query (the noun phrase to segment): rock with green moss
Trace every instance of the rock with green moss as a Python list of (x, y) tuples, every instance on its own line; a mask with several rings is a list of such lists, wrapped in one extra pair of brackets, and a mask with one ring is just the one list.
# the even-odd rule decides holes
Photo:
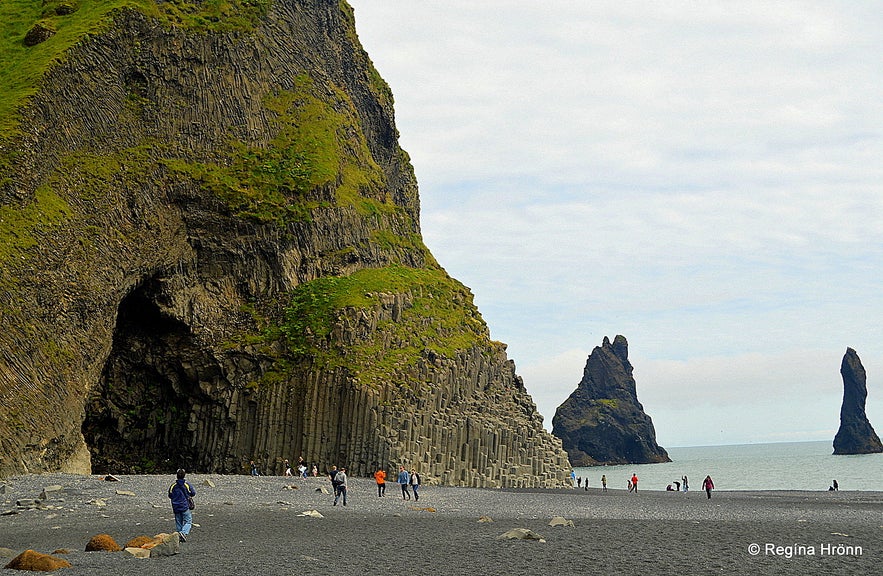
[(666, 451), (656, 443), (655, 431), (651, 418), (646, 414), (637, 398), (636, 384), (632, 374), (633, 368), (628, 359), (628, 343), (624, 336), (617, 335), (612, 344), (606, 336), (601, 346), (594, 349), (587, 360), (582, 379), (577, 388), (557, 410), (553, 420), (553, 434), (561, 440), (573, 466), (590, 466), (600, 464), (640, 464), (670, 461)]
[[(357, 40), (351, 7), (337, 0), (271, 2), (267, 0), (200, 2), (137, 0), (54, 2), (11, 0), (0, 4), (0, 306), (4, 326), (0, 339), (0, 474), (52, 470), (100, 473), (194, 471), (236, 473), (254, 459), (265, 473), (281, 472), (282, 459), (301, 456), (321, 469), (340, 464), (359, 476), (404, 464), (418, 469), (426, 482), (476, 486), (558, 486), (564, 482), (568, 463), (559, 441), (549, 434), (502, 344), (492, 341), (468, 289), (440, 269), (420, 237), (418, 187), (406, 153), (399, 146), (390, 93)], [(36, 46), (25, 46), (24, 35), (39, 21), (56, 31)]]

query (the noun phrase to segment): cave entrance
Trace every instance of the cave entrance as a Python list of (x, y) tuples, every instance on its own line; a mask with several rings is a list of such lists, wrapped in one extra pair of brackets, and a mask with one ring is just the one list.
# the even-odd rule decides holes
[(119, 306), (111, 350), (98, 383), (87, 398), (82, 432), (91, 454), (93, 473), (169, 473), (180, 467), (191, 468), (196, 456), (192, 446), (188, 423), (194, 399), (200, 388), (193, 374), (194, 357), (197, 353), (188, 325), (162, 311), (156, 300), (161, 294), (159, 281), (153, 279), (139, 286), (123, 299)]

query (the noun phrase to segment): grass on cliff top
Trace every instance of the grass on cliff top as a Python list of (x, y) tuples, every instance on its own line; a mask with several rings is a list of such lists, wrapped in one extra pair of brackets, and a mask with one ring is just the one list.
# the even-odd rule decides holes
[[(154, 0), (1, 0), (0, 5), (0, 134), (9, 135), (16, 126), (16, 109), (38, 89), (42, 77), (54, 62), (64, 57), (64, 53), (87, 35), (98, 33), (111, 22), (110, 13), (121, 8), (134, 8), (169, 25), (198, 30), (249, 30), (265, 12), (271, 0), (206, 0), (202, 1), (168, 0), (161, 2)], [(48, 40), (31, 47), (24, 45), (25, 34), (38, 23), (55, 32)]]
[[(473, 297), (468, 288), (449, 276), (440, 268), (412, 268), (395, 265), (377, 269), (365, 269), (348, 276), (324, 277), (300, 285), (293, 292), (284, 313), (284, 322), (268, 331), (268, 336), (281, 338), (294, 358), (310, 357), (316, 365), (326, 368), (345, 367), (367, 385), (380, 384), (399, 371), (407, 371), (428, 349), (447, 358), (489, 338), (486, 326), (473, 302)], [(411, 306), (404, 309), (398, 321), (388, 320), (381, 322), (370, 332), (366, 327), (367, 339), (348, 345), (334, 342), (332, 332), (344, 318), (352, 319), (357, 316), (346, 311), (377, 309), (381, 306), (383, 295), (409, 294)]]

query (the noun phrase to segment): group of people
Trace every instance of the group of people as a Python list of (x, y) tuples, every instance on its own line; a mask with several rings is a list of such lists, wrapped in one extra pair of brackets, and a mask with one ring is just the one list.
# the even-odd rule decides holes
[[(687, 492), (689, 489), (689, 482), (688, 478), (685, 474), (681, 479), (673, 482), (666, 487), (666, 491), (682, 491)], [(582, 487), (588, 491), (589, 483), (588, 478), (576, 477), (575, 471), (571, 471), (571, 480), (577, 488)], [(628, 479), (627, 487), (628, 493), (638, 493), (638, 487), (639, 479), (634, 472), (632, 477)], [(714, 484), (709, 474), (703, 481), (702, 485), (702, 489), (706, 491), (708, 500), (711, 498), (711, 493), (714, 488)], [(601, 475), (601, 481), (602, 491), (607, 492), (607, 480), (606, 475)], [(836, 490), (836, 481), (835, 481), (831, 490)]]
[[(419, 501), (419, 488), (421, 484), (421, 477), (415, 468), (408, 472), (404, 466), (400, 466), (396, 481), (400, 486), (403, 500), (411, 500), (412, 491), (414, 501)], [(338, 500), (342, 497), (343, 505), (347, 506), (347, 483), (346, 468), (342, 467), (339, 469), (333, 465), (328, 474), (335, 494), (334, 505), (337, 505)], [(380, 467), (373, 475), (377, 486), (378, 497), (384, 497), (386, 485), (386, 471)]]
[[(414, 467), (409, 473), (403, 465), (400, 466), (396, 481), (400, 486), (403, 500), (411, 500), (411, 491), (413, 491), (413, 497), (415, 501), (419, 501), (419, 488), (421, 484), (421, 477)], [(378, 497), (385, 497), (386, 478), (387, 476), (385, 470), (381, 468), (376, 471), (373, 475), (377, 486), (378, 493)]]
[[(298, 477), (307, 478), (309, 471), (313, 477), (318, 477), (318, 469), (316, 465), (312, 465), (312, 471), (309, 470), (307, 465), (302, 456), (298, 458), (298, 464), (296, 468)], [(294, 475), (291, 464), (288, 459), (283, 459), (282, 467), (284, 476), (289, 477), (295, 476)], [(253, 476), (261, 476), (263, 475), (254, 460), (249, 461), (250, 469), (250, 474)]]
[[(297, 472), (299, 477), (303, 478), (307, 478), (308, 469), (307, 465), (302, 456), (298, 458)], [(289, 477), (293, 476), (291, 464), (290, 464), (288, 459), (284, 459), (283, 465), (284, 471), (284, 476)], [(318, 477), (318, 469), (315, 463), (312, 467), (311, 475), (314, 477)]]

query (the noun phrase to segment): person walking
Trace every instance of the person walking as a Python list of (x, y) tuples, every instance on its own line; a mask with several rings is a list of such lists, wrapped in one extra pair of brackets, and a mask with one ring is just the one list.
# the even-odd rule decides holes
[(251, 475), (254, 476), (260, 476), (260, 472), (259, 471), (256, 463), (252, 460), (250, 462), (251, 471)]
[(405, 499), (410, 500), (411, 496), (408, 487), (410, 483), (410, 475), (402, 464), (398, 476), (397, 481), (400, 485), (402, 493), (402, 499), (405, 500)]
[(633, 472), (633, 475), (631, 479), (631, 484), (634, 492), (637, 493), (638, 491), (638, 477)]
[(328, 476), (331, 482), (332, 486), (335, 496), (337, 496), (337, 486), (336, 476), (339, 472), (336, 465), (332, 465), (331, 469), (328, 473)]
[(379, 469), (373, 474), (374, 478), (377, 485), (378, 497), (383, 497), (385, 494), (385, 487), (386, 473), (384, 469)]
[(602, 475), (601, 479), (602, 487), (602, 491), (605, 492), (607, 491), (607, 482), (606, 475)]
[(341, 467), (335, 476), (336, 488), (334, 501), (333, 505), (336, 506), (339, 498), (342, 496), (343, 506), (347, 506), (347, 488), (348, 488), (346, 471), (346, 467)]
[(832, 485), (834, 491), (839, 491), (839, 485), (837, 480), (835, 479), (834, 478)]
[(288, 477), (292, 477), (292, 473), (291, 466), (288, 459), (284, 459), (283, 468), (284, 466), (284, 476)]
[(683, 491), (686, 492), (689, 490), (688, 479), (686, 475), (685, 474), (682, 478)]
[(706, 491), (708, 500), (711, 498), (711, 493), (714, 488), (714, 485), (710, 475), (707, 475), (702, 484), (702, 488)]
[(192, 498), (196, 496), (196, 492), (192, 487), (185, 479), (186, 472), (183, 468), (179, 468), (176, 473), (176, 481), (169, 486), (168, 493), (174, 514), (176, 525), (176, 531), (178, 532), (180, 541), (185, 542), (186, 538), (189, 534), (192, 527), (192, 513), (193, 503)]
[(419, 500), (419, 494), (418, 490), (421, 482), (421, 480), (419, 475), (413, 467), (410, 474), (410, 485), (413, 491), (414, 498), (415, 502)]

